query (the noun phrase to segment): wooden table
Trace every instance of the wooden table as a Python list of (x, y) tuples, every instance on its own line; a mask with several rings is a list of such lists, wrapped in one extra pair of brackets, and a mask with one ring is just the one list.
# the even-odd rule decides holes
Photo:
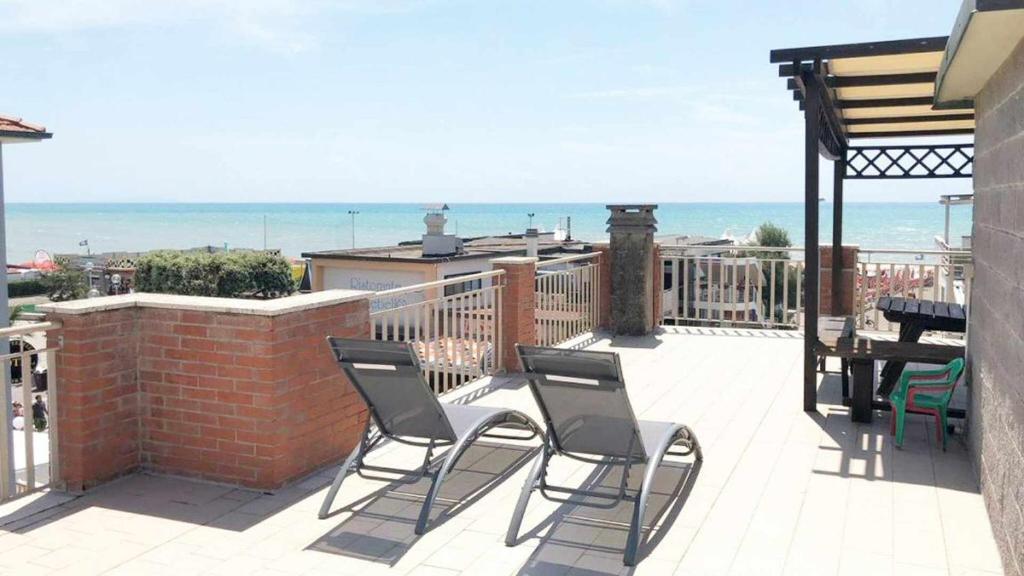
[[(889, 364), (899, 362), (901, 366), (907, 362), (915, 362), (944, 364), (955, 358), (964, 356), (965, 350), (963, 346), (909, 342), (896, 342), (857, 337), (851, 338), (840, 338), (834, 348), (830, 348), (828, 355), (837, 356), (848, 360), (852, 368), (853, 395), (848, 401), (851, 408), (851, 420), (858, 422), (872, 422), (873, 409), (888, 409), (888, 403), (875, 401), (874, 378), (874, 362), (880, 360), (885, 361)], [(953, 414), (951, 410), (950, 415), (954, 417), (964, 417), (962, 413)]]
[[(889, 322), (900, 323), (899, 343), (916, 343), (924, 331), (931, 330), (962, 333), (966, 331), (966, 312), (960, 304), (915, 299), (892, 297), (880, 297), (875, 306)], [(878, 391), (880, 395), (888, 397), (898, 380), (907, 362), (914, 359), (893, 359), (887, 361), (881, 372), (881, 379)]]

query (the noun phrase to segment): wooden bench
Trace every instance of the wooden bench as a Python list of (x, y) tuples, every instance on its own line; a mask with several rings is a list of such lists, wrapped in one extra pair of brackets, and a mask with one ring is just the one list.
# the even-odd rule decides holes
[[(846, 319), (841, 322), (834, 317), (829, 317), (819, 324), (819, 330), (825, 328), (815, 353), (823, 357), (837, 357), (848, 363), (852, 369), (853, 395), (847, 400), (844, 387), (844, 405), (848, 402), (851, 408), (851, 420), (858, 422), (871, 422), (873, 409), (889, 409), (889, 403), (875, 400), (874, 381), (874, 361), (917, 362), (935, 364), (944, 364), (955, 358), (965, 356), (965, 346), (871, 339), (870, 337), (857, 336), (852, 327), (853, 318)], [(963, 410), (951, 410), (949, 416), (963, 418)], [(846, 369), (844, 364), (844, 379)]]

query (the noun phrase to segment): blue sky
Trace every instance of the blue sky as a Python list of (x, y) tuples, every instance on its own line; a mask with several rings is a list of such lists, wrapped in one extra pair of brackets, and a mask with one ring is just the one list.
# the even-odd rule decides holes
[[(955, 0), (756, 1), (695, 0), (1, 0), (0, 111), (46, 125), (56, 136), (41, 145), (4, 147), (7, 197), (11, 201), (363, 201), (801, 201), (801, 116), (767, 57), (771, 48), (949, 34), (959, 3)], [(970, 182), (849, 183), (848, 200), (936, 200), (939, 193), (969, 192)]]

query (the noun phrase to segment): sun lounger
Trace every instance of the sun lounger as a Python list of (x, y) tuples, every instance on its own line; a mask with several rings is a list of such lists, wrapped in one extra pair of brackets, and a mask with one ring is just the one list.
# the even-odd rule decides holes
[[(501, 408), (443, 403), (433, 394), (422, 375), (418, 358), (409, 343), (352, 339), (328, 338), (329, 345), (339, 365), (369, 409), (369, 418), (359, 443), (346, 459), (331, 486), (319, 511), (319, 518), (327, 518), (332, 503), (350, 468), (395, 471), (390, 469), (365, 466), (363, 458), (384, 439), (426, 448), (426, 452), (420, 472), (425, 476), (430, 474), (432, 455), (436, 448), (450, 446), (440, 465), (433, 473), (432, 483), (422, 507), (415, 529), (416, 534), (425, 533), (430, 510), (445, 477), (469, 445), (481, 436), (510, 439), (529, 439), (541, 433), (540, 427), (529, 417), (517, 411)], [(487, 431), (497, 427), (512, 428), (532, 432), (528, 437), (491, 434)]]
[[(626, 393), (618, 355), (611, 353), (522, 346), (516, 346), (527, 380), (543, 416), (546, 429), (542, 453), (538, 456), (523, 488), (506, 536), (506, 545), (515, 545), (522, 520), (532, 491), (539, 490), (544, 497), (552, 499), (547, 493), (558, 493), (609, 500), (613, 505), (623, 500), (635, 502), (624, 555), (624, 565), (635, 565), (642, 528), (642, 521), (655, 472), (666, 454), (685, 456), (693, 454), (698, 461), (702, 460), (701, 449), (694, 434), (687, 426), (666, 422), (636, 420)], [(546, 470), (552, 455), (561, 455), (599, 464), (624, 467), (618, 493), (553, 486), (546, 482)], [(628, 491), (628, 477), (631, 466), (645, 463), (646, 469), (639, 491)], [(675, 445), (683, 446), (683, 452), (668, 452)], [(587, 506), (582, 500), (563, 500)]]

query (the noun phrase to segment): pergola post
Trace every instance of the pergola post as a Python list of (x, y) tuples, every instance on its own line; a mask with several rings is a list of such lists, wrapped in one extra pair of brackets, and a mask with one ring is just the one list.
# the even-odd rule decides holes
[(841, 290), (842, 274), (844, 267), (842, 245), (843, 208), (843, 188), (846, 166), (845, 149), (833, 163), (833, 197), (832, 242), (831, 287), (831, 314), (836, 317), (842, 314)]
[(805, 90), (805, 139), (804, 143), (805, 165), (805, 255), (806, 261), (804, 291), (805, 312), (804, 323), (804, 354), (803, 375), (804, 385), (803, 400), (804, 410), (810, 412), (817, 411), (817, 373), (815, 349), (818, 341), (819, 265), (819, 118), (821, 102), (818, 83), (812, 71), (802, 73)]

